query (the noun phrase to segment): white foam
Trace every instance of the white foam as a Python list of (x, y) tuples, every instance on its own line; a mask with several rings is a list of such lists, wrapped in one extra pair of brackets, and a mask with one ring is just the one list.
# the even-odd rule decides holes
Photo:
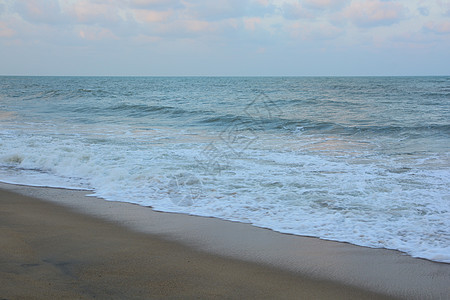
[[(299, 137), (274, 136), (268, 133), (261, 133), (256, 141), (239, 154), (231, 152), (228, 145), (208, 133), (171, 130), (167, 128), (139, 131), (119, 126), (94, 128), (81, 126), (77, 128), (47, 128), (40, 130), (8, 128), (1, 132), (0, 165), (0, 181), (30, 185), (93, 189), (94, 195), (113, 201), (124, 201), (152, 207), (157, 210), (215, 217), (249, 223), (287, 233), (315, 236), (325, 239), (344, 241), (364, 246), (397, 249), (415, 256), (443, 262), (450, 262), (450, 192), (450, 171), (444, 167), (449, 158), (445, 155), (425, 159), (420, 157), (393, 157), (370, 151), (377, 146), (365, 141), (359, 148), (354, 145), (360, 142), (333, 137), (318, 142), (318, 137), (303, 135)], [(211, 142), (216, 150), (207, 149)]]

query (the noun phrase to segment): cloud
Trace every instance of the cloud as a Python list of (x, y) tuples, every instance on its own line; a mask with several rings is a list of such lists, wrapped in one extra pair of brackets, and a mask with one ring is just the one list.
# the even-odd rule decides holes
[(220, 20), (234, 18), (263, 16), (274, 11), (275, 7), (271, 5), (269, 1), (259, 0), (217, 0), (213, 1), (209, 0), (196, 0), (184, 1), (187, 9), (187, 14), (195, 18), (206, 20)]
[(308, 19), (312, 20), (322, 18), (328, 19), (332, 18), (334, 14), (342, 9), (351, 0), (302, 0), (304, 1), (284, 2), (281, 6), (281, 10), (284, 18), (288, 20)]
[(114, 23), (120, 21), (119, 10), (118, 6), (112, 5), (108, 2), (103, 3), (93, 1), (83, 0), (81, 1), (77, 1), (71, 5), (66, 8), (66, 13), (75, 19), (76, 22), (84, 24), (95, 24)]
[(183, 26), (186, 30), (188, 32), (214, 32), (215, 30), (214, 26), (208, 22), (200, 20), (189, 20), (182, 22)]
[(292, 38), (300, 38), (303, 40), (315, 41), (335, 39), (343, 33), (343, 29), (337, 27), (330, 24), (324, 23), (306, 23), (296, 22), (290, 26), (290, 30)]
[(450, 34), (450, 21), (446, 20), (448, 21), (442, 21), (438, 22), (432, 21), (427, 22), (424, 26), (424, 29), (431, 32), (439, 34)]
[(101, 28), (88, 27), (79, 31), (79, 36), (83, 39), (90, 41), (94, 41), (110, 39), (119, 39), (110, 31), (112, 30)]
[(244, 14), (245, 10), (245, 1), (233, 0), (221, 0), (211, 1), (205, 0), (207, 1), (189, 1), (185, 2), (187, 10), (186, 13), (191, 17), (206, 20), (220, 20), (222, 19), (238, 17)]
[(351, 0), (303, 0), (305, 7), (312, 8), (312, 9), (329, 10), (333, 10), (337, 8), (343, 7), (346, 4)]
[(418, 9), (419, 13), (423, 16), (428, 16), (429, 14), (429, 9), (427, 7), (421, 6), (422, 7), (418, 7)]
[(447, 17), (450, 17), (450, 2), (447, 2), (447, 3), (444, 7), (443, 15)]
[[(201, 57), (200, 53), (221, 53), (230, 57), (241, 51), (252, 53), (249, 58), (253, 59), (257, 49), (260, 56), (289, 51), (292, 55), (304, 51), (315, 53), (323, 50), (330, 54), (334, 51), (357, 49), (365, 52), (369, 47), (381, 52), (393, 49), (423, 49), (448, 48), (450, 0), (253, 0), (20, 0), (0, 0), (0, 47), (14, 54), (13, 43), (22, 44), (21, 49), (52, 48), (70, 57), (84, 49), (89, 49), (91, 53), (105, 53), (111, 49), (133, 54), (155, 51), (163, 58), (169, 49), (172, 57), (184, 57), (188, 46), (191, 54)], [(157, 57), (162, 66), (174, 63), (171, 59), (167, 60)], [(9, 59), (1, 58), (1, 65)]]
[(173, 15), (173, 11), (160, 11), (144, 9), (135, 9), (137, 10), (133, 10), (134, 16), (137, 21), (141, 23), (157, 23), (161, 22), (166, 21)]
[(363, 1), (353, 1), (350, 6), (346, 7), (341, 14), (341, 18), (351, 21), (354, 24), (361, 27), (387, 26), (399, 22), (403, 17), (405, 11), (405, 7), (402, 4), (394, 2), (377, 0), (371, 0)]
[(0, 22), (0, 38), (9, 38), (15, 35), (15, 31), (13, 29), (9, 28), (7, 24), (4, 22)]
[(162, 8), (164, 9), (178, 7), (183, 7), (182, 1), (178, 0), (132, 0), (131, 3), (131, 7), (147, 8), (151, 9)]
[(201, 20), (176, 20), (164, 24), (160, 24), (152, 31), (150, 35), (160, 37), (166, 40), (171, 39), (190, 39), (194, 40), (203, 37), (211, 36), (215, 36), (214, 32), (215, 34), (219, 29), (219, 24)]
[(131, 0), (128, 7), (129, 8), (133, 10), (136, 9), (144, 10), (159, 11), (172, 11), (181, 10), (186, 8), (185, 1), (179, 0)]
[[(175, 8), (159, 6), (159, 10), (154, 10), (148, 7), (162, 3), (151, 1), (144, 1), (140, 3), (134, 3), (133, 15), (135, 20), (142, 25), (141, 31), (151, 36), (159, 36), (169, 38), (197, 38), (201, 36), (215, 39), (220, 38), (224, 40), (231, 38), (239, 38), (251, 32), (254, 39), (256, 31), (261, 31), (264, 26), (266, 21), (263, 17), (275, 10), (273, 5), (267, 0), (219, 0), (215, 1), (205, 0), (184, 0), (182, 5)], [(176, 4), (173, 0), (171, 4)], [(139, 4), (141, 8), (136, 7)]]
[(282, 7), (283, 14), (284, 18), (289, 20), (306, 19), (313, 19), (315, 16), (311, 11), (307, 9), (301, 4), (298, 2), (294, 2), (296, 3), (284, 3)]
[(45, 23), (49, 24), (62, 22), (64, 19), (62, 18), (61, 9), (57, 0), (48, 0), (44, 1), (34, 0), (17, 0), (15, 3), (15, 8), (18, 13), (26, 20), (32, 22), (41, 23)]
[(245, 29), (251, 31), (255, 31), (256, 28), (262, 23), (262, 19), (258, 17), (253, 17), (249, 18), (246, 18), (243, 20)]

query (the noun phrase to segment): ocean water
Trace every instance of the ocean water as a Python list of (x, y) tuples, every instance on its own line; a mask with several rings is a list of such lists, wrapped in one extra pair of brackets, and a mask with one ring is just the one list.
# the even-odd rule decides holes
[(415, 257), (450, 263), (450, 77), (176, 77), (0, 77), (0, 181), (30, 185), (90, 189), (93, 195), (112, 201), (124, 201), (152, 207), (156, 210), (214, 217), (248, 223), (286, 233), (311, 236), (377, 248), (397, 249)]

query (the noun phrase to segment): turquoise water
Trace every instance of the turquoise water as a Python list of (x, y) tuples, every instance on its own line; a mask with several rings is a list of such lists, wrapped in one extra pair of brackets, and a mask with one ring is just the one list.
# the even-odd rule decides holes
[(152, 207), (157, 210), (216, 217), (249, 223), (283, 232), (348, 242), (364, 246), (396, 249), (412, 255), (437, 261), (450, 262), (450, 77), (124, 77), (0, 77), (0, 181), (33, 185), (92, 189), (94, 195), (113, 201), (124, 201)]

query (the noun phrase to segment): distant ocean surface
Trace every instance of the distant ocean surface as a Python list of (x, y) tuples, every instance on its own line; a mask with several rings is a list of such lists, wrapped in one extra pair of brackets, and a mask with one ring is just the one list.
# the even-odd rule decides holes
[(417, 257), (450, 263), (450, 77), (132, 77), (4, 77), (0, 78), (0, 181), (29, 185), (89, 189), (97, 196), (107, 200), (129, 202), (152, 207), (156, 210), (214, 217), (248, 223), (282, 232), (347, 242), (368, 247), (396, 249)]

